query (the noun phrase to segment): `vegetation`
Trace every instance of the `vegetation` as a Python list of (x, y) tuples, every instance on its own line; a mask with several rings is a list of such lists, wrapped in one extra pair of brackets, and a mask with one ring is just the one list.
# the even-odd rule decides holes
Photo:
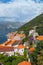
[(31, 61), (32, 65), (43, 65), (43, 41), (39, 41), (39, 43), (37, 45), (36, 50), (31, 53), (30, 56)]
[(18, 29), (18, 31), (22, 30), (23, 32), (24, 30), (27, 35), (29, 30), (30, 30), (35, 26), (37, 26), (36, 29), (39, 34), (43, 35), (43, 14), (42, 14), (38, 16), (24, 25)]
[[(36, 50), (35, 50), (31, 53), (29, 54), (30, 60), (32, 64), (33, 65), (43, 65), (43, 41), (39, 41), (37, 45)], [(5, 55), (1, 54), (0, 55), (0, 63), (4, 64), (5, 65), (18, 65), (19, 62), (26, 60), (28, 60), (26, 50), (25, 48), (24, 52), (24, 56), (11, 56), (9, 57)]]
[(27, 56), (26, 53), (27, 55), (26, 50), (25, 48), (24, 53), (24, 55), (22, 56), (7, 56), (3, 54), (0, 54), (0, 63), (4, 65), (19, 65), (17, 64), (23, 61), (28, 59), (25, 57)]
[(18, 57), (16, 56), (12, 56), (8, 57), (2, 54), (0, 54), (0, 63), (1, 63), (5, 65), (18, 65), (18, 63), (24, 60), (25, 56), (18, 56)]

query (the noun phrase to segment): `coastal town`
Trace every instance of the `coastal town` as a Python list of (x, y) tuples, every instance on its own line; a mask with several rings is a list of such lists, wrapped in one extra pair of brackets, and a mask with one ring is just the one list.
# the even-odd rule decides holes
[(43, 65), (43, 0), (0, 0), (0, 65)]
[[(29, 55), (35, 50), (36, 50), (37, 44), (38, 42), (43, 40), (43, 36), (39, 35), (34, 29), (31, 30), (28, 32), (28, 38), (29, 40), (26, 41), (25, 39), (26, 39), (26, 34), (24, 33), (24, 31), (19, 31), (19, 32), (16, 31), (15, 32), (11, 32), (7, 34), (7, 41), (5, 41), (4, 43), (0, 44), (0, 54), (3, 54), (9, 57), (9, 56), (23, 56), (24, 55), (24, 52), (26, 48), (26, 57), (28, 59), (28, 61), (25, 61), (25, 60), (17, 65), (33, 65), (31, 63)], [(25, 41), (23, 42), (24, 39)], [(29, 41), (30, 40), (30, 42)], [(30, 43), (32, 43), (30, 44)], [(30, 47), (31, 46), (31, 47)]]

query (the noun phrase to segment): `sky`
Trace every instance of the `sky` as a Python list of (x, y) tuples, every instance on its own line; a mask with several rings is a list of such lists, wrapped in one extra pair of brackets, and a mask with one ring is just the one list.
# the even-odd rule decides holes
[(27, 22), (38, 15), (42, 13), (43, 13), (43, 0), (0, 0), (0, 19), (2, 22), (2, 20), (6, 21), (10, 21), (13, 22), (11, 21), (18, 22)]

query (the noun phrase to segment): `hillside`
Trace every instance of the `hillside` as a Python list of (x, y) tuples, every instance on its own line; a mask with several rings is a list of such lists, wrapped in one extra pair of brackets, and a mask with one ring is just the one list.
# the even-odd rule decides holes
[(35, 26), (37, 26), (36, 30), (40, 33), (38, 34), (42, 34), (43, 36), (43, 13), (41, 14), (27, 23), (18, 29), (20, 31), (21, 30), (25, 31), (29, 31), (31, 29)]

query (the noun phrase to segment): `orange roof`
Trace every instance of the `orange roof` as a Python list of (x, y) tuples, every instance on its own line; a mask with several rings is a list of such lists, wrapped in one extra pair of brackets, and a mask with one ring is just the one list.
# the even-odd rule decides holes
[(24, 34), (15, 34), (20, 37), (24, 37), (26, 35)]
[(13, 40), (11, 40), (7, 45), (11, 45), (14, 44), (14, 43), (16, 40), (11, 41)]
[(21, 62), (17, 65), (31, 65), (31, 63), (26, 61), (22, 61), (24, 62)]
[(14, 51), (14, 47), (6, 46), (0, 46), (0, 52), (12, 51)]
[(26, 48), (25, 47), (25, 45), (24, 47), (21, 43), (21, 45), (18, 45), (18, 49)]
[(41, 40), (39, 41), (43, 40), (43, 36), (39, 36), (38, 35), (37, 40)]
[(10, 37), (9, 35), (9, 39), (13, 39), (14, 37), (12, 34)]
[(29, 49), (31, 53), (33, 51), (36, 49), (34, 48), (31, 48)]
[(1, 45), (9, 43), (11, 40), (8, 40), (3, 43)]

